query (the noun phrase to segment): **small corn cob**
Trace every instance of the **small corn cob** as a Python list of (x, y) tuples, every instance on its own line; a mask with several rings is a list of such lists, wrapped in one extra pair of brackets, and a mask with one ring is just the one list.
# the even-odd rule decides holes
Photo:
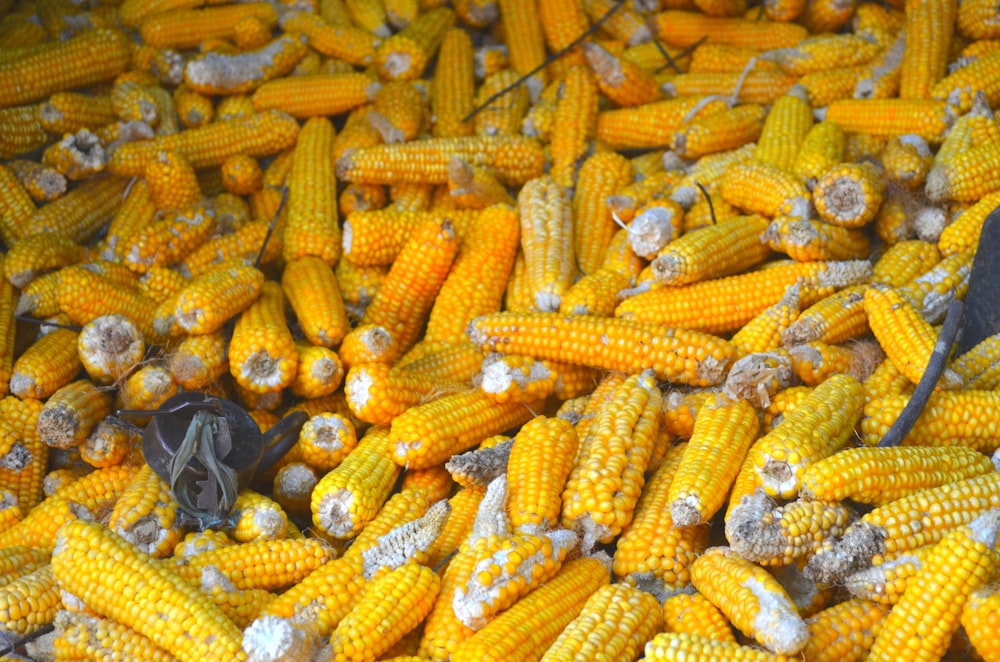
[(375, 51), (375, 63), (381, 76), (388, 80), (412, 80), (420, 77), (440, 46), (447, 31), (453, 27), (456, 19), (455, 12), (447, 7), (437, 7), (422, 13), (409, 25), (377, 45)]
[(61, 607), (60, 590), (49, 564), (20, 577), (0, 588), (0, 628), (7, 635), (19, 634), (23, 635), (30, 634), (51, 623), (55, 617), (56, 613)]
[(78, 445), (89, 435), (94, 426), (110, 412), (111, 397), (86, 380), (80, 380), (66, 385), (55, 392), (47, 401), (39, 416), (38, 423), (38, 431), (43, 441), (50, 446), (60, 448), (67, 448)]
[(46, 398), (74, 378), (82, 366), (77, 347), (79, 333), (66, 329), (58, 329), (41, 337), (26, 350), (13, 364), (9, 387), (11, 393), (19, 397)]
[(239, 492), (234, 502), (231, 513), (234, 526), (225, 525), (231, 538), (238, 543), (246, 543), (263, 540), (272, 540), (288, 537), (289, 519), (279, 504), (266, 496), (245, 488)]
[(63, 195), (66, 191), (66, 179), (63, 174), (51, 167), (30, 160), (14, 160), (7, 164), (14, 174), (21, 185), (35, 202), (49, 202)]
[(414, 139), (421, 133), (428, 110), (427, 95), (423, 89), (409, 81), (390, 81), (376, 93), (372, 109), (368, 114), (368, 120), (380, 133), (385, 143), (389, 144), (403, 142)]
[(732, 336), (730, 340), (740, 358), (754, 353), (771, 352), (780, 348), (784, 333), (796, 323), (800, 315), (799, 304), (801, 285), (798, 281), (790, 286), (780, 300), (757, 315)]
[[(996, 405), (994, 391), (986, 391), (962, 389), (954, 391), (939, 391), (934, 393), (917, 421), (902, 442), (907, 445), (942, 446), (966, 446), (988, 453), (994, 452), (1000, 445), (1000, 438), (991, 427), (980, 422), (979, 416), (988, 417)], [(908, 393), (891, 394), (869, 400), (865, 407), (865, 415), (861, 422), (862, 440), (867, 445), (876, 445), (884, 436), (890, 427), (900, 415), (910, 398)], [(954, 412), (964, 410), (975, 411), (977, 415), (955, 420)]]
[(295, 313), (302, 331), (312, 343), (328, 347), (338, 345), (348, 330), (346, 313), (332, 269), (319, 257), (305, 256), (288, 262), (282, 276), (283, 289)]
[(888, 610), (883, 606), (868, 600), (849, 599), (835, 605), (815, 614), (806, 620), (811, 637), (802, 654), (808, 659), (824, 662), (838, 660), (851, 661), (862, 660), (871, 648), (875, 638), (881, 630)]
[(756, 140), (761, 134), (766, 113), (764, 108), (751, 101), (717, 113), (695, 119), (689, 122), (672, 136), (670, 146), (681, 158), (696, 159), (706, 155), (736, 149)]
[(6, 454), (0, 457), (0, 485), (16, 499), (17, 506), (25, 517), (30, 516), (31, 510), (43, 499), (43, 487), (49, 452), (49, 447), (42, 442), (37, 432), (37, 419), (43, 406), (40, 401), (29, 399), (22, 400), (13, 396), (8, 396), (0, 400), (0, 414), (14, 433), (13, 442)]
[(496, 204), (504, 204), (513, 205), (514, 201), (506, 189), (487, 169), (475, 167), (460, 159), (456, 158), (449, 163), (449, 173), (448, 188), (451, 201), (459, 208), (481, 209)]
[(212, 7), (201, 9), (185, 9), (154, 14), (146, 17), (139, 24), (139, 30), (144, 44), (160, 48), (194, 48), (200, 46), (203, 41), (214, 39), (227, 39), (234, 36), (236, 24), (246, 16), (253, 16), (258, 18), (271, 28), (276, 26), (277, 18), (274, 7), (251, 2), (247, 7)]
[(261, 588), (272, 590), (298, 583), (311, 572), (332, 558), (332, 551), (321, 540), (300, 538), (296, 539), (261, 540), (223, 547), (178, 560), (172, 564), (172, 571), (183, 580), (194, 583), (198, 583), (205, 567), (214, 566), (239, 589), (254, 589)]
[(819, 220), (792, 219), (784, 216), (775, 218), (761, 236), (762, 240), (773, 250), (781, 252), (798, 261), (864, 259), (870, 255), (870, 241), (867, 234), (857, 229), (843, 227)]
[(829, 121), (815, 123), (804, 138), (794, 160), (791, 171), (804, 178), (810, 191), (815, 185), (816, 181), (831, 168), (842, 162), (845, 142), (844, 132), (840, 125)]
[(219, 165), (232, 155), (243, 154), (257, 158), (272, 155), (294, 144), (298, 134), (298, 125), (291, 116), (281, 111), (269, 110), (249, 116), (211, 123), (202, 127), (164, 136), (158, 136), (154, 140), (133, 142), (121, 145), (114, 150), (107, 164), (107, 171), (128, 177), (142, 174), (146, 166), (161, 151), (175, 151), (190, 161), (191, 165), (197, 168)]
[(297, 396), (309, 398), (318, 398), (331, 394), (339, 388), (344, 379), (344, 367), (335, 351), (326, 347), (312, 345), (305, 342), (296, 342), (299, 356), (296, 377), (291, 386), (292, 392)]
[(21, 228), (22, 238), (46, 232), (51, 232), (79, 243), (84, 243), (92, 239), (105, 224), (109, 216), (113, 215), (122, 203), (122, 195), (127, 185), (127, 180), (115, 177), (98, 176), (89, 179), (59, 198), (39, 209), (24, 220)]
[(310, 12), (302, 11), (291, 11), (282, 17), (282, 27), (289, 32), (299, 32), (305, 35), (311, 48), (328, 57), (344, 61), (350, 64), (362, 66), (374, 63), (379, 37), (365, 29), (347, 22), (334, 24), (330, 23)]
[(434, 93), (431, 98), (431, 103), (434, 119), (432, 134), (437, 138), (468, 136), (473, 134), (473, 124), (462, 121), (474, 106), (473, 45), (467, 33), (459, 28), (451, 28), (444, 35), (437, 58), (441, 65), (435, 69), (434, 80)]
[[(712, 336), (682, 329), (668, 329), (656, 324), (638, 323), (631, 320), (582, 316), (565, 316), (555, 313), (499, 313), (476, 318), (470, 327), (470, 336), (475, 343), (486, 350), (507, 352), (567, 363), (575, 363), (608, 370), (635, 372), (652, 368), (659, 379), (699, 386), (707, 386), (721, 381), (734, 351), (728, 343)], [(627, 353), (620, 353), (610, 338), (632, 338), (624, 345), (633, 349)], [(552, 344), (545, 339), (549, 337), (578, 338), (578, 343)], [(638, 347), (644, 348), (640, 354), (633, 350)]]
[[(524, 659), (539, 656), (555, 642), (560, 632), (581, 612), (588, 598), (608, 581), (607, 571), (601, 563), (593, 559), (583, 558), (566, 563), (555, 577), (494, 620), (487, 626), (457, 646), (450, 658), (456, 662), (479, 660)], [(515, 624), (523, 624), (522, 636), (510, 637), (510, 629)], [(557, 595), (562, 597), (558, 602), (551, 599)]]
[(779, 215), (806, 218), (808, 213), (810, 196), (803, 183), (797, 177), (772, 165), (756, 162), (749, 162), (744, 164), (735, 164), (728, 169), (721, 182), (722, 197), (731, 204), (749, 212), (758, 213), (771, 218)]
[[(567, 188), (575, 186), (577, 170), (581, 167), (588, 152), (595, 134), (598, 114), (599, 89), (593, 74), (583, 65), (569, 67), (564, 75), (556, 103), (550, 142), (553, 162), (550, 174), (557, 185)], [(612, 171), (607, 174), (613, 177), (613, 173), (622, 171), (622, 166), (615, 163)]]
[[(825, 544), (810, 560), (806, 568), (806, 574), (821, 584), (829, 584), (870, 565), (873, 559), (890, 560), (926, 545), (939, 542), (955, 529), (969, 523), (985, 512), (998, 507), (998, 500), (994, 492), (1000, 476), (995, 472), (920, 491), (876, 508), (851, 525), (839, 541)], [(913, 528), (916, 521), (921, 522), (919, 527)]]
[(182, 340), (169, 361), (169, 370), (171, 377), (179, 386), (190, 390), (204, 388), (215, 381), (228, 371), (227, 340), (221, 332), (215, 332), (201, 335), (190, 336)]
[(357, 434), (351, 422), (344, 415), (333, 413), (323, 413), (312, 416), (303, 426), (294, 449), (298, 458), (319, 471), (326, 473), (340, 465), (343, 461), (358, 445)]
[(352, 412), (362, 420), (374, 424), (387, 424), (410, 407), (419, 404), (434, 390), (442, 386), (441, 382), (413, 371), (403, 370), (395, 370), (387, 363), (364, 363), (352, 366), (345, 379), (345, 393)]
[(114, 417), (107, 417), (98, 424), (87, 438), (79, 447), (81, 459), (91, 466), (99, 468), (115, 465), (128, 460), (138, 449), (141, 443), (141, 434), (139, 429), (132, 425)]
[(834, 453), (845, 445), (853, 432), (854, 425), (860, 417), (863, 404), (863, 388), (860, 382), (848, 375), (834, 375), (820, 385), (792, 412), (786, 416), (781, 424), (762, 438), (752, 452), (759, 483), (768, 495), (787, 499), (796, 497), (800, 489), (802, 477), (808, 466)]
[[(511, 525), (514, 529), (527, 531), (534, 527), (543, 530), (555, 524), (561, 511), (561, 493), (569, 475), (579, 442), (575, 432), (569, 423), (560, 419), (539, 416), (526, 423), (517, 434), (507, 462), (508, 484), (508, 499), (507, 504)], [(553, 458), (559, 465), (551, 463)]]
[(754, 152), (754, 158), (762, 162), (772, 164), (786, 170), (792, 170), (801, 147), (813, 124), (812, 111), (800, 90), (793, 87), (790, 92), (776, 101), (765, 119), (763, 129)]
[(179, 507), (166, 482), (153, 472), (152, 468), (147, 464), (137, 473), (126, 491), (116, 503), (108, 523), (109, 528), (143, 552), (154, 557), (163, 557), (171, 554), (181, 538), (182, 530), (178, 518)]
[(617, 301), (617, 294), (629, 286), (630, 282), (627, 277), (610, 269), (602, 268), (581, 278), (574, 283), (561, 299), (559, 312), (568, 315), (587, 315), (599, 317), (609, 317), (613, 314)]
[(179, 120), (185, 128), (192, 129), (206, 126), (215, 119), (212, 101), (209, 97), (191, 90), (187, 85), (182, 83), (175, 90), (172, 97), (175, 104)]
[[(368, 584), (361, 593), (356, 603), (340, 622), (332, 634), (330, 643), (336, 659), (361, 660), (376, 658), (387, 651), (406, 634), (415, 628), (429, 613), (441, 587), (441, 580), (430, 568), (416, 564), (405, 564)], [(379, 633), (377, 637), (370, 636), (375, 632)]]
[(985, 339), (952, 362), (951, 367), (963, 380), (965, 388), (973, 390), (992, 390), (1000, 381), (1000, 337), (994, 335)]
[(260, 296), (238, 317), (229, 348), (230, 372), (239, 384), (255, 393), (265, 393), (281, 389), (291, 384), (294, 379), (298, 363), (298, 355), (290, 332), (287, 327), (284, 312), (284, 296), (279, 284), (267, 280), (261, 287)]
[(954, 113), (944, 101), (920, 98), (902, 98), (898, 99), (844, 99), (833, 101), (825, 108), (824, 121), (838, 123), (846, 133), (862, 133), (873, 136), (886, 138), (904, 134), (916, 134), (931, 144), (939, 144), (953, 121)]
[(334, 538), (343, 539), (354, 538), (376, 514), (388, 497), (401, 468), (390, 457), (389, 429), (375, 427), (360, 440), (359, 444), (338, 467), (324, 476), (312, 492), (312, 504), (313, 522), (316, 527)]
[(670, 285), (679, 285), (726, 276), (743, 271), (764, 261), (771, 255), (770, 250), (761, 240), (761, 236), (768, 227), (768, 219), (757, 215), (740, 217), (719, 225), (706, 227), (686, 234), (668, 243), (651, 263), (658, 282)]
[(201, 202), (202, 194), (194, 169), (185, 158), (174, 152), (165, 151), (159, 153), (145, 168), (144, 174), (152, 199), (158, 210), (176, 210), (185, 209)]
[(554, 662), (577, 659), (577, 656), (607, 654), (617, 659), (632, 659), (639, 655), (642, 648), (659, 630), (662, 620), (659, 605), (651, 595), (627, 585), (617, 584), (600, 588), (588, 599), (581, 612), (563, 631), (542, 658), (542, 662)]
[[(919, 382), (936, 342), (936, 334), (930, 324), (923, 320), (914, 308), (894, 290), (874, 287), (865, 292), (865, 309), (872, 331), (896, 366), (915, 384)], [(961, 384), (961, 378), (947, 368), (941, 379), (941, 385), (946, 388), (954, 388)]]
[(933, 163), (933, 157), (927, 142), (918, 136), (905, 135), (890, 139), (882, 153), (881, 159), (888, 181), (901, 186), (909, 190), (917, 190), (923, 187), (928, 173)]
[(991, 662), (996, 661), (997, 639), (997, 604), (1000, 600), (999, 595), (995, 587), (986, 587), (972, 592), (964, 604), (961, 616), (961, 624), (970, 641), (978, 653)]
[[(635, 180), (635, 173), (627, 159), (614, 152), (604, 152), (588, 157), (581, 167), (575, 182), (574, 194), (572, 198), (572, 225), (573, 254), (583, 274), (589, 274), (599, 269), (605, 258), (607, 247), (616, 231), (616, 225), (606, 203), (606, 198)], [(568, 259), (570, 253), (565, 253), (563, 259)]]
[(127, 318), (119, 315), (101, 316), (84, 325), (78, 337), (78, 347), (80, 360), (91, 379), (102, 384), (109, 384), (124, 376), (142, 361), (146, 349), (141, 333)]
[(319, 479), (314, 469), (303, 462), (294, 461), (284, 464), (276, 473), (272, 483), (272, 493), (274, 498), (287, 513), (298, 517), (308, 517), (310, 512), (310, 500), (311, 494)]
[(130, 63), (131, 50), (129, 41), (124, 33), (116, 29), (101, 28), (92, 30), (32, 54), (26, 55), (0, 67), (0, 79), (4, 92), (0, 97), (0, 109), (48, 98), (51, 94), (72, 88), (84, 86), (110, 79), (124, 71)]
[[(147, 364), (130, 375), (121, 387), (118, 394), (122, 408), (152, 411), (158, 409), (163, 402), (179, 392), (177, 386), (173, 381), (168, 370), (160, 365)], [(149, 419), (138, 418), (139, 424), (145, 424)]]
[[(80, 521), (61, 529), (51, 567), (61, 587), (79, 597), (99, 614), (109, 617), (149, 637), (155, 643), (173, 652), (182, 660), (212, 659), (223, 660), (238, 660), (246, 657), (240, 650), (240, 631), (194, 587), (188, 585), (176, 575), (127, 543), (101, 525)], [(151, 598), (146, 591), (155, 591), (157, 604), (176, 604), (177, 619), (161, 619), (154, 611), (131, 608)], [(121, 602), (121, 585), (135, 587), (127, 595), (130, 599)]]
[(373, 100), (380, 86), (366, 74), (351, 72), (349, 73), (317, 74), (280, 78), (266, 82), (257, 89), (252, 96), (253, 108), (257, 111), (272, 109), (282, 110), (298, 118), (306, 118), (324, 115), (337, 115), (353, 109)]
[(448, 180), (448, 163), (456, 156), (476, 166), (491, 168), (499, 180), (506, 185), (521, 184), (542, 174), (544, 156), (538, 142), (531, 138), (501, 135), (422, 139), (401, 144), (361, 147), (340, 157), (337, 163), (337, 178), (346, 181), (377, 184), (402, 183), (445, 184)]
[(596, 77), (597, 83), (603, 93), (618, 107), (627, 107), (638, 106), (660, 100), (663, 96), (656, 79), (651, 73), (634, 62), (616, 56), (598, 44), (586, 42), (581, 46), (588, 62)]
[(851, 228), (861, 227), (874, 218), (882, 201), (885, 189), (884, 175), (875, 167), (869, 164), (842, 164), (827, 171), (817, 182), (813, 192), (813, 201), (820, 216), (829, 223), (842, 227)]
[(513, 69), (504, 69), (490, 76), (478, 89), (475, 100), (476, 107), (485, 106), (475, 117), (473, 122), (476, 136), (515, 135), (519, 133), (523, 119), (530, 105), (530, 96), (526, 87), (518, 86), (509, 90), (508, 94), (493, 99), (500, 91), (511, 88), (519, 77)]
[[(916, 575), (909, 580), (907, 589), (885, 620), (871, 650), (871, 658), (877, 660), (893, 659), (903, 647), (917, 655), (930, 657), (944, 655), (952, 635), (958, 628), (963, 605), (971, 593), (988, 583), (996, 565), (992, 550), (996, 543), (1000, 519), (1000, 512), (994, 511), (980, 516), (966, 526), (959, 527), (938, 543)], [(927, 635), (916, 635), (924, 631)]]
[(118, 314), (126, 318), (138, 327), (147, 341), (154, 341), (159, 338), (152, 323), (157, 302), (134, 290), (117, 284), (87, 269), (75, 267), (64, 269), (60, 272), (58, 291), (60, 309), (69, 316), (72, 321), (79, 324), (85, 324), (101, 316), (109, 314)]
[(518, 196), (518, 205), (521, 224), (521, 243), (530, 290), (533, 294), (534, 306), (542, 312), (557, 310), (560, 304), (562, 295), (567, 291), (572, 283), (576, 267), (574, 256), (574, 232), (571, 202), (567, 193), (547, 175), (531, 180), (523, 186)]
[(843, 580), (843, 586), (853, 597), (864, 599), (880, 605), (890, 606), (898, 603), (910, 581), (925, 564), (934, 546), (930, 545), (920, 548), (911, 554), (906, 554), (850, 575)]
[(836, 374), (849, 374), (860, 380), (867, 378), (869, 369), (883, 360), (884, 355), (875, 343), (860, 341), (849, 346), (833, 345), (817, 341), (792, 346), (788, 351), (793, 371), (808, 386), (815, 386)]
[(84, 128), (94, 130), (113, 122), (117, 119), (109, 95), (87, 95), (70, 92), (55, 92), (39, 107), (38, 114), (41, 125), (49, 132), (58, 135), (76, 132)]
[(728, 660), (744, 662), (771, 662), (783, 658), (759, 649), (740, 645), (734, 641), (720, 641), (699, 634), (687, 633), (664, 632), (657, 635), (646, 644), (644, 659), (650, 662), (678, 662), (682, 660), (697, 659)]
[(853, 510), (843, 503), (797, 499), (780, 507), (759, 488), (733, 508), (726, 522), (726, 537), (735, 552), (744, 559), (766, 566), (786, 566), (800, 559), (806, 558), (816, 551), (824, 541), (836, 538), (844, 532), (853, 517)]
[(804, 648), (808, 639), (808, 631), (784, 589), (764, 570), (741, 558), (729, 548), (717, 547), (708, 549), (691, 567), (692, 581), (699, 592), (722, 610), (738, 629), (775, 653), (792, 655)]
[(760, 429), (756, 411), (747, 400), (713, 402), (710, 398), (699, 410), (692, 435), (668, 493), (670, 512), (675, 525), (685, 527), (708, 522), (723, 505), (725, 495), (732, 483), (750, 447), (756, 440)]
[(598, 113), (595, 138), (615, 149), (631, 149), (668, 146), (674, 133), (682, 128), (687, 121), (718, 112), (726, 107), (724, 101), (700, 96), (689, 97), (682, 96), (675, 99), (653, 102), (629, 108), (606, 110)]
[[(761, 312), (781, 299), (786, 289), (800, 278), (804, 280), (801, 296), (801, 305), (809, 305), (836, 290), (869, 279), (871, 267), (867, 260), (858, 261), (806, 262), (778, 263), (766, 269), (677, 287), (661, 287), (627, 298), (616, 308), (615, 315), (620, 318), (699, 330), (710, 333), (720, 333), (739, 329)], [(698, 301), (697, 311), (689, 307), (691, 301)]]
[(469, 449), (487, 437), (529, 420), (532, 412), (524, 404), (516, 402), (500, 404), (476, 389), (440, 397), (436, 400), (411, 408), (393, 420), (389, 438), (392, 458), (398, 465), (416, 469), (430, 467), (445, 461), (451, 456)]
[(150, 268), (171, 266), (204, 242), (216, 228), (215, 211), (205, 205), (196, 205), (174, 212), (168, 212), (163, 218), (152, 223), (126, 239), (121, 246), (122, 261), (131, 269), (139, 273), (146, 273)]
[(923, 99), (930, 97), (935, 84), (945, 76), (957, 10), (958, 2), (925, 2), (921, 0), (912, 0), (906, 4), (904, 28), (906, 35), (920, 34), (922, 38), (922, 49), (914, 49), (911, 44), (905, 49), (900, 67), (901, 77), (899, 98)]
[(701, 636), (718, 641), (736, 644), (736, 640), (729, 622), (719, 609), (698, 592), (693, 593), (680, 593), (665, 600), (662, 607), (665, 632), (684, 633)]
[(182, 290), (190, 281), (177, 270), (167, 267), (152, 267), (142, 276), (138, 283), (140, 292), (160, 303)]
[(973, 256), (969, 253), (957, 253), (944, 258), (929, 270), (896, 288), (897, 293), (916, 310), (922, 318), (933, 324), (941, 323), (950, 304), (956, 298), (964, 297), (968, 289)]

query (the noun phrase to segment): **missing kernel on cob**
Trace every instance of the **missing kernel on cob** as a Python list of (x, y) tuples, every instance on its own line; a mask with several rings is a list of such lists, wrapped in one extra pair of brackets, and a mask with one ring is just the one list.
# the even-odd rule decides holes
[[(997, 659), (997, 570), (1000, 329), (989, 326), (993, 212), (1000, 204), (998, 10), (986, 0), (795, 1), (427, 0), (117, 1), (6, 0), (0, 8), (0, 652), (34, 659), (297, 660), (826, 659)], [(222, 422), (203, 417), (190, 466), (220, 461), (190, 484), (161, 476), (142, 439), (171, 401), (200, 397), (232, 404), (267, 439), (303, 420), (284, 448), (265, 450), (249, 478), (215, 494), (229, 461)], [(963, 336), (935, 348), (959, 301), (969, 308)], [(200, 520), (189, 517), (200, 496), (225, 511)], [(880, 444), (900, 420), (911, 424), (896, 446)]]

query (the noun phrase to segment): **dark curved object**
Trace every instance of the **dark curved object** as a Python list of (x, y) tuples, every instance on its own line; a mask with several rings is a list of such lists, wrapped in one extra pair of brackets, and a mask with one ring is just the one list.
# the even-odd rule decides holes
[(967, 310), (964, 328), (957, 342), (954, 357), (960, 356), (979, 343), (989, 337), (1000, 333), (1000, 252), (1000, 206), (986, 217), (981, 233), (970, 277), (970, 285), (965, 300)]

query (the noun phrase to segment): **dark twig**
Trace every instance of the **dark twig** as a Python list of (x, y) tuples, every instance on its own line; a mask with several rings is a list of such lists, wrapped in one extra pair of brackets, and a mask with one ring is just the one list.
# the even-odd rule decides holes
[(549, 57), (541, 64), (537, 66), (514, 82), (491, 96), (465, 116), (460, 122), (467, 122), (495, 101), (519, 86), (553, 62), (572, 50), (591, 35), (619, 9), (624, 5), (625, 0), (619, 0), (599, 19), (582, 34), (561, 50)]
[(254, 262), (254, 267), (259, 267), (264, 255), (268, 242), (272, 235), (275, 226), (286, 204), (289, 194), (287, 186), (280, 186), (282, 195), (277, 209), (265, 235), (264, 240)]
[(712, 220), (712, 224), (715, 225), (717, 224), (716, 214), (715, 216), (714, 207), (711, 198), (706, 188), (699, 182), (695, 181), (695, 185), (697, 186), (708, 203), (710, 214)]
[(13, 319), (23, 322), (43, 326), (48, 326), (80, 332), (82, 327), (71, 325), (63, 324), (16, 314)]
[(658, 40), (654, 39), (655, 44), (663, 55), (667, 58), (668, 63), (658, 68), (654, 73), (659, 73), (669, 66), (674, 68), (678, 73), (682, 73), (675, 63), (675, 61), (688, 56), (698, 47), (707, 41), (709, 35), (704, 35), (695, 42), (683, 49), (677, 54), (676, 59), (672, 59), (665, 51)]
[(888, 447), (899, 445), (912, 428), (923, 411), (943, 372), (953, 345), (960, 334), (964, 323), (965, 304), (957, 299), (950, 304), (943, 326), (924, 372), (912, 395), (897, 419), (877, 446)]
[(0, 656), (5, 656), (11, 654), (16, 650), (25, 644), (35, 640), (55, 630), (54, 624), (49, 623), (42, 626), (37, 630), (17, 640), (3, 646), (0, 650)]
[(660, 67), (657, 71), (658, 73), (667, 67), (672, 68), (677, 73), (681, 73), (681, 70), (673, 58), (672, 58), (667, 50), (658, 39), (654, 36), (652, 40), (659, 53), (665, 58), (666, 64)]

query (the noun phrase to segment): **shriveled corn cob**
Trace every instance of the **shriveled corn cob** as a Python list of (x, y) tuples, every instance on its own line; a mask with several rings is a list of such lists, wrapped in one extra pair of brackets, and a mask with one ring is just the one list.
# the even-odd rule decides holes
[(730, 341), (736, 349), (739, 358), (754, 353), (774, 351), (778, 349), (787, 330), (795, 325), (800, 315), (799, 302), (802, 284), (798, 281), (789, 287), (779, 301), (758, 314), (733, 335)]
[[(256, 49), (243, 51), (233, 55), (213, 52), (203, 53), (190, 58), (184, 66), (184, 81), (193, 91), (208, 95), (245, 94), (252, 92), (263, 83), (287, 74), (306, 56), (308, 49), (304, 35), (286, 33), (262, 44)], [(265, 34), (269, 36), (269, 29)]]
[(969, 253), (956, 253), (942, 259), (929, 270), (896, 288), (897, 293), (918, 312), (922, 318), (934, 325), (942, 321), (949, 305), (956, 297), (964, 297), (968, 290), (973, 256)]
[(98, 383), (107, 384), (121, 378), (142, 360), (146, 350), (141, 333), (131, 321), (120, 315), (109, 315), (96, 318), (84, 325), (78, 337), (78, 347), (80, 359), (89, 376)]
[(978, 390), (989, 390), (995, 387), (1000, 380), (998, 364), (1000, 364), (1000, 337), (994, 335), (985, 339), (952, 362), (951, 367), (963, 380), (967, 389)]
[(453, 27), (456, 19), (455, 11), (448, 7), (436, 7), (422, 13), (409, 25), (377, 45), (375, 51), (375, 63), (381, 76), (388, 80), (410, 80), (420, 77), (440, 46), (447, 31)]
[(48, 399), (39, 416), (38, 423), (38, 430), (42, 440), (50, 446), (61, 448), (76, 446), (84, 440), (96, 424), (110, 412), (111, 396), (103, 392), (87, 380), (79, 380), (66, 385), (58, 390)]
[(923, 566), (934, 546), (929, 545), (916, 550), (911, 554), (904, 554), (894, 559), (849, 575), (843, 581), (843, 585), (852, 596), (870, 601), (877, 604), (891, 606), (899, 602), (909, 582)]

